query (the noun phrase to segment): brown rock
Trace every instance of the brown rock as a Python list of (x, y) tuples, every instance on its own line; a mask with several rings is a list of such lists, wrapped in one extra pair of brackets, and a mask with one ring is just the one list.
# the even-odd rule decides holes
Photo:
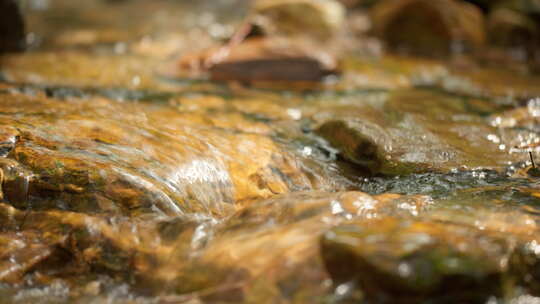
[(344, 23), (344, 10), (341, 4), (333, 0), (324, 1), (310, 0), (283, 0), (273, 1), (259, 0), (254, 3), (252, 15), (236, 32), (224, 46), (214, 48), (195, 54), (187, 54), (180, 59), (179, 67), (189, 74), (200, 72), (207, 72), (210, 79), (220, 81), (238, 81), (246, 83), (261, 82), (313, 82), (322, 80), (327, 75), (337, 73), (336, 51), (339, 49), (336, 42)]
[(248, 83), (254, 82), (275, 81), (291, 82), (312, 81), (319, 81), (325, 76), (337, 72), (337, 62), (333, 55), (322, 50), (314, 44), (306, 41), (298, 41), (275, 37), (249, 39), (235, 46), (218, 48), (214, 50), (206, 51), (202, 57), (192, 55), (188, 55), (180, 60), (180, 67), (190, 69), (206, 71), (211, 79), (219, 81), (238, 81)]
[(224, 81), (229, 80), (237, 80), (243, 82), (272, 81), (319, 81), (327, 75), (335, 73), (337, 68), (337, 64), (335, 58), (329, 54), (310, 48), (309, 45), (304, 45), (281, 39), (272, 39), (266, 38), (247, 41), (235, 48), (231, 49), (230, 54), (225, 61), (215, 64), (209, 69), (210, 77), (214, 80)]
[[(270, 138), (271, 130), (245, 118), (241, 113), (223, 109), (224, 116), (217, 115), (212, 119), (205, 118), (204, 106), (199, 112), (180, 107), (166, 106), (155, 107), (149, 104), (123, 104), (104, 99), (93, 99), (62, 101), (47, 98), (18, 95), (16, 108), (12, 108), (13, 96), (0, 95), (2, 111), (25, 111), (15, 120), (8, 115), (0, 118), (8, 153), (1, 161), (0, 167), (3, 171), (3, 195), (8, 201), (19, 208), (58, 209), (85, 212), (102, 212), (115, 214), (136, 215), (147, 213), (162, 212), (170, 215), (195, 212), (225, 215), (235, 210), (234, 203), (249, 199), (262, 198), (295, 190), (322, 186), (320, 178), (304, 170), (296, 155)], [(31, 113), (47, 113), (48, 120)], [(214, 101), (209, 100), (209, 108), (213, 107)], [(205, 104), (200, 99), (198, 105)]]
[[(414, 91), (403, 90), (390, 93), (388, 97), (375, 104), (330, 106), (324, 110), (320, 109), (314, 116), (318, 123), (317, 132), (338, 149), (344, 158), (355, 164), (368, 169), (375, 174), (379, 173), (395, 175), (429, 171), (447, 172), (464, 168), (504, 170), (510, 162), (516, 162), (521, 159), (516, 155), (508, 153), (512, 146), (510, 140), (515, 133), (509, 133), (503, 142), (497, 135), (497, 130), (479, 117), (450, 104), (456, 105), (461, 102), (449, 96), (443, 97), (434, 92), (414, 90)], [(467, 119), (457, 123), (453, 118), (459, 115)], [(489, 108), (489, 104), (479, 102), (479, 106), (483, 104)], [(499, 141), (490, 140), (495, 135)], [(488, 138), (485, 134), (493, 134)]]
[(375, 33), (384, 40), (392, 50), (412, 54), (435, 57), (448, 56), (457, 45), (463, 48), (476, 48), (482, 45), (485, 39), (483, 14), (476, 7), (463, 1), (455, 0), (408, 0), (398, 1), (389, 0), (380, 2), (372, 8), (372, 17)]
[(10, 52), (17, 52), (23, 50), (25, 47), (25, 27), (23, 18), (19, 9), (18, 2), (11, 0), (2, 0), (0, 3), (0, 54)]
[[(378, 303), (417, 303), (429, 300), (441, 303), (466, 302), (482, 302), (493, 296), (503, 296), (505, 284), (522, 277), (523, 273), (512, 265), (508, 259), (512, 252), (520, 256), (519, 249), (515, 251), (514, 242), (503, 236), (484, 231), (484, 225), (480, 228), (470, 227), (457, 223), (428, 220), (409, 220), (386, 218), (380, 220), (357, 222), (340, 226), (325, 234), (321, 241), (322, 253), (326, 266), (336, 286), (356, 281), (367, 298)], [(536, 271), (529, 268), (529, 275)], [(522, 242), (520, 246), (528, 246), (526, 242)], [(538, 257), (534, 257), (534, 261), (538, 264)]]
[[(534, 69), (538, 46), (540, 42), (540, 34), (538, 30), (538, 25), (533, 18), (524, 13), (508, 8), (500, 7), (490, 12), (487, 22), (488, 36), (492, 46), (490, 50), (487, 54), (488, 63), (503, 65), (507, 65), (511, 67), (520, 67), (527, 71), (535, 70)], [(520, 63), (526, 65), (521, 67)]]
[[(336, 224), (355, 218), (361, 219), (385, 217), (391, 214), (412, 217), (418, 216), (431, 202), (427, 197), (390, 195), (372, 196), (359, 192), (326, 193), (322, 192), (303, 192), (289, 195), (253, 202), (235, 213), (230, 219), (216, 226), (211, 220), (199, 221), (186, 217), (164, 218), (157, 216), (146, 216), (140, 221), (117, 217), (113, 219), (102, 216), (55, 210), (25, 212), (17, 210), (6, 204), (0, 204), (0, 218), (7, 229), (9, 223), (14, 231), (22, 227), (36, 239), (31, 241), (37, 244), (53, 244), (63, 250), (46, 252), (42, 259), (28, 260), (28, 265), (12, 273), (9, 278), (20, 278), (36, 274), (32, 266), (47, 258), (52, 260), (63, 257), (64, 265), (54, 265), (56, 272), (44, 266), (40, 268), (42, 275), (59, 276), (75, 288), (87, 288), (79, 283), (80, 276), (91, 278), (95, 274), (109, 275), (122, 281), (130, 281), (141, 290), (151, 293), (175, 292), (222, 300), (230, 298), (236, 301), (267, 301), (271, 299), (294, 299), (300, 302), (315, 294), (322, 296), (327, 292), (327, 285), (322, 284), (327, 275), (319, 257), (318, 239), (323, 233)], [(26, 263), (27, 254), (34, 255), (35, 251), (13, 250), (5, 250), (17, 262)], [(6, 246), (20, 244), (10, 233), (0, 235), (0, 247), (4, 236)], [(33, 235), (33, 231), (41, 231), (40, 235)], [(300, 274), (302, 281), (296, 280)]]

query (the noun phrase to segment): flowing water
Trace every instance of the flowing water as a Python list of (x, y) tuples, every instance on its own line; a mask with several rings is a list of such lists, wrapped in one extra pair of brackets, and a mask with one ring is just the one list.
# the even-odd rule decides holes
[(207, 47), (230, 34), (246, 9), (244, 1), (91, 1), (24, 1), (27, 16), (29, 52), (0, 57), (0, 163), (2, 186), (0, 208), (0, 303), (491, 303), (540, 303), (540, 181), (532, 170), (527, 149), (515, 148), (540, 142), (538, 130), (540, 77), (502, 70), (469, 66), (468, 71), (438, 61), (390, 56), (370, 58), (352, 52), (343, 63), (343, 74), (318, 85), (253, 87), (174, 77), (169, 74), (180, 54)]

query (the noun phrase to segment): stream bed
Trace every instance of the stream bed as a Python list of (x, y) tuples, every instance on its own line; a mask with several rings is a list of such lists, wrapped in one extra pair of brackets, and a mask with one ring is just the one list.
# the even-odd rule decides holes
[(540, 304), (540, 175), (535, 176), (528, 152), (540, 160), (536, 146), (540, 138), (540, 76), (480, 65), (455, 65), (439, 60), (390, 55), (368, 56), (352, 51), (345, 56), (341, 75), (315, 85), (256, 86), (170, 76), (180, 54), (201, 50), (231, 34), (247, 8), (240, 0), (202, 1), (99, 1), (25, 1), (28, 52), (0, 56), (0, 303), (494, 303)]

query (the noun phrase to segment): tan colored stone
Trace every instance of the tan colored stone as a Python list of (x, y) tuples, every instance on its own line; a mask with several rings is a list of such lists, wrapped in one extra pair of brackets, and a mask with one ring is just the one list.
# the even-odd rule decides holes
[(477, 48), (483, 44), (485, 40), (484, 23), (483, 16), (479, 9), (472, 5), (463, 1), (455, 0), (438, 0), (434, 1), (418, 0), (391, 1), (380, 1), (372, 10), (372, 18), (376, 34), (387, 42), (393, 50), (430, 56), (442, 56), (451, 54), (452, 48), (456, 43), (466, 44), (470, 47)]

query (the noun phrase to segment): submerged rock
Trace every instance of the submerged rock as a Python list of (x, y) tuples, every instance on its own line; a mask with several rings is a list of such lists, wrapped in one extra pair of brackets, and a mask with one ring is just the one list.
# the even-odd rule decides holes
[(512, 162), (520, 160), (519, 156), (509, 154), (510, 147), (501, 142), (493, 142), (488, 135), (497, 136), (497, 130), (491, 126), (480, 116), (470, 114), (468, 107), (478, 107), (479, 111), (489, 110), (491, 106), (480, 101), (466, 100), (451, 97), (443, 98), (435, 92), (425, 91), (395, 91), (386, 99), (373, 104), (366, 103), (361, 107), (354, 105), (332, 106), (318, 112), (314, 117), (318, 124), (317, 132), (337, 148), (345, 159), (364, 168), (369, 168), (374, 175), (378, 173), (394, 175), (430, 171), (447, 172), (464, 168), (473, 169), (491, 169), (502, 170)]
[[(235, 202), (321, 186), (315, 167), (297, 161), (296, 154), (272, 140), (264, 124), (251, 122), (239, 113), (232, 115), (230, 109), (213, 121), (204, 118), (203, 99), (197, 102), (202, 112), (197, 113), (166, 105), (157, 106), (141, 103), (124, 104), (100, 98), (59, 100), (40, 96), (14, 95), (0, 95), (1, 103), (0, 127), (3, 143), (4, 155), (0, 162), (3, 180), (3, 198), (18, 208), (46, 210), (55, 209), (83, 212), (138, 216), (147, 213), (161, 213), (172, 215), (201, 212), (208, 215), (223, 216), (235, 210)], [(237, 120), (232, 125), (224, 123), (223, 119)], [(210, 105), (209, 111), (217, 111)]]
[(501, 237), (493, 237), (481, 230), (450, 223), (420, 220), (402, 220), (390, 218), (368, 222), (360, 222), (340, 226), (325, 234), (322, 240), (322, 254), (327, 268), (337, 286), (352, 281), (358, 283), (368, 298), (379, 303), (416, 303), (428, 300), (444, 303), (464, 302), (479, 303), (486, 301), (489, 297), (502, 295), (508, 272), (508, 257), (513, 249), (512, 243)]
[(26, 273), (45, 264), (52, 264), (51, 257), (59, 254), (60, 249), (57, 243), (46, 238), (41, 237), (37, 231), (26, 231), (22, 232), (3, 232), (0, 236), (0, 246), (1, 250), (0, 259), (0, 282), (15, 283), (20, 282)]
[[(0, 204), (0, 218), (6, 231), (0, 238), (6, 237), (6, 245), (18, 247), (5, 251), (12, 261), (17, 261), (17, 269), (0, 263), (1, 281), (16, 282), (32, 279), (44, 282), (61, 279), (71, 290), (75, 299), (83, 284), (98, 275), (109, 276), (117, 282), (129, 282), (145, 293), (189, 295), (203, 299), (230, 300), (234, 302), (264, 302), (285, 299), (300, 303), (307, 301), (315, 295), (322, 297), (327, 293), (328, 285), (322, 283), (328, 277), (318, 254), (318, 238), (327, 230), (338, 223), (354, 218), (371, 218), (392, 215), (415, 216), (425, 211), (431, 203), (428, 197), (418, 196), (381, 195), (373, 197), (361, 192), (326, 193), (322, 192), (305, 192), (255, 202), (241, 209), (226, 221), (219, 223), (205, 218), (147, 216), (139, 221), (121, 217), (107, 218), (97, 214), (93, 215), (57, 210), (23, 212), (5, 204)], [(37, 245), (27, 245), (10, 236), (11, 231), (24, 229), (24, 236)], [(34, 248), (32, 258), (26, 261), (29, 248)], [(46, 234), (34, 235), (38, 231), (46, 231)]]
[[(540, 127), (540, 99), (532, 99), (527, 102), (527, 105), (508, 110), (495, 114), (490, 117), (490, 124), (502, 130), (503, 130), (501, 139), (508, 143), (511, 147), (510, 151), (515, 154), (521, 156), (522, 161), (529, 161), (528, 164), (533, 167), (528, 170), (530, 176), (538, 177), (538, 169), (534, 167), (534, 159), (538, 157), (540, 150), (540, 137), (539, 133)], [(518, 174), (520, 173), (518, 169)]]
[[(333, 225), (352, 218), (384, 217), (390, 214), (409, 216), (420, 214), (429, 207), (431, 202), (428, 197), (389, 195), (372, 196), (359, 192), (342, 192), (336, 193), (314, 192), (302, 192), (289, 195), (278, 196), (267, 200), (254, 201), (241, 209), (216, 229), (212, 238), (203, 249), (194, 256), (190, 265), (181, 272), (165, 264), (153, 275), (168, 281), (168, 286), (181, 293), (205, 291), (201, 287), (212, 290), (235, 284), (241, 285), (242, 302), (262, 302), (286, 300), (295, 303), (302, 303), (326, 295), (328, 286), (323, 283), (328, 277), (319, 257), (318, 238)], [(181, 252), (179, 256), (172, 259), (181, 260)]]
[[(327, 232), (321, 239), (321, 255), (334, 283), (336, 292), (345, 290), (353, 296), (355, 290), (361, 290), (369, 302), (384, 303), (453, 303), (457, 302), (472, 303), (482, 303), (490, 299), (509, 299), (522, 293), (537, 295), (539, 253), (538, 246), (538, 200), (536, 186), (529, 187), (526, 182), (506, 177), (512, 185), (501, 181), (497, 182), (484, 180), (478, 186), (462, 189), (454, 189), (451, 194), (434, 199), (428, 208), (415, 217), (390, 216), (344, 222)], [(523, 183), (520, 190), (512, 193), (511, 189), (515, 187), (513, 183)]]

